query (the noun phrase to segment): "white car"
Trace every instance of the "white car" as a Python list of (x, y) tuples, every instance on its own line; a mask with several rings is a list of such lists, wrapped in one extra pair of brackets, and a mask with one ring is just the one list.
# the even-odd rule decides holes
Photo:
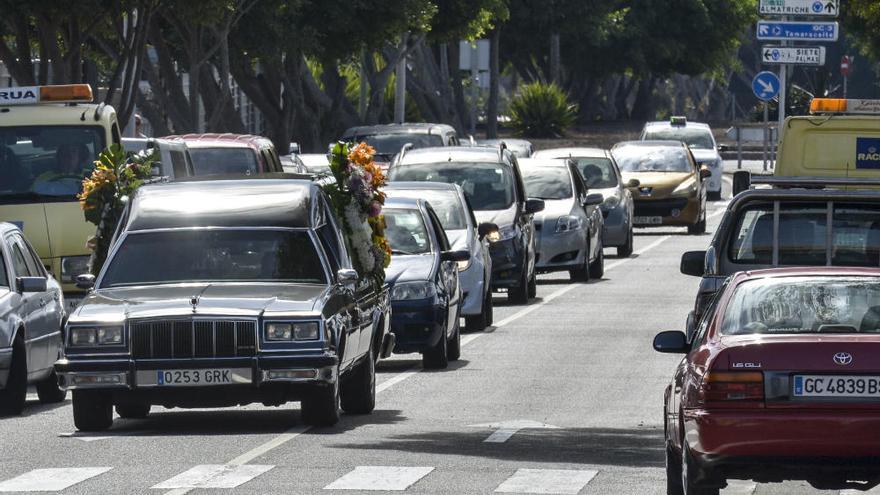
[(690, 122), (684, 117), (675, 116), (666, 121), (647, 122), (644, 126), (639, 140), (671, 140), (684, 142), (690, 149), (699, 165), (704, 165), (710, 170), (711, 175), (707, 180), (707, 200), (717, 200), (721, 199), (723, 167), (723, 162), (710, 127), (706, 123)]
[(461, 186), (452, 184), (433, 182), (391, 182), (384, 187), (383, 191), (391, 198), (426, 199), (437, 215), (450, 243), (452, 250), (467, 250), (471, 255), (468, 261), (458, 262), (459, 276), (463, 299), (461, 310), (468, 331), (481, 331), (493, 323), (493, 311), (491, 281), (492, 263), (486, 236), (492, 231), (497, 231), (498, 227), (492, 223), (478, 224)]

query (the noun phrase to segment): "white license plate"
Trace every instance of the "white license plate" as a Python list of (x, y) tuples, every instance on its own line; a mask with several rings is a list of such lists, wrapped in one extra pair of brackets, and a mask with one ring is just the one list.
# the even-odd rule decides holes
[(794, 375), (793, 380), (793, 397), (858, 398), (880, 399), (880, 376), (831, 375)]
[(639, 225), (658, 225), (662, 224), (662, 216), (637, 216), (633, 218), (634, 224)]
[(138, 370), (137, 375), (137, 386), (149, 386), (172, 387), (178, 386), (189, 387), (212, 386), (236, 384), (248, 384), (252, 382), (252, 370), (248, 368), (236, 368), (232, 369), (225, 368), (221, 369), (198, 369), (176, 370)]

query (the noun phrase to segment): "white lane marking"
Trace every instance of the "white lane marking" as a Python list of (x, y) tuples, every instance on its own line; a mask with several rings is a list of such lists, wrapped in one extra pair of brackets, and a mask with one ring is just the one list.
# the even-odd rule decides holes
[(519, 431), (525, 429), (558, 429), (560, 427), (529, 420), (512, 420), (502, 422), (468, 425), (471, 427), (496, 429), (488, 438), (484, 440), (484, 443), (504, 443)]
[(59, 433), (58, 437), (71, 438), (75, 438), (81, 441), (87, 442), (91, 442), (101, 440), (105, 440), (111, 438), (111, 436), (97, 436), (83, 433), (79, 432), (65, 432), (63, 433)]
[(876, 487), (867, 491), (863, 491), (852, 489), (842, 490), (839, 495), (875, 495), (880, 494), (880, 487)]
[(494, 492), (503, 493), (555, 494), (568, 495), (577, 495), (599, 472), (595, 470), (560, 470), (538, 469), (518, 469), (513, 475), (496, 488)]
[[(288, 442), (303, 433), (310, 429), (306, 426), (301, 427), (295, 427), (237, 458), (240, 464), (245, 464)], [(507, 325), (516, 320), (528, 314), (558, 297), (585, 284), (570, 284), (544, 297), (539, 303), (528, 306), (522, 310), (494, 324), (496, 328)], [(384, 391), (401, 382), (415, 375), (421, 371), (420, 367), (414, 366), (396, 375), (376, 386), (377, 394)], [(652, 250), (671, 237), (667, 235), (658, 239), (633, 254), (640, 255)], [(629, 257), (611, 263), (605, 267), (606, 272), (637, 258)], [(464, 346), (485, 335), (485, 332), (462, 337), (461, 346)], [(185, 495), (191, 490), (187, 489), (179, 489), (167, 492), (163, 495)]]
[(353, 470), (325, 487), (324, 490), (352, 490), (375, 491), (403, 491), (433, 471), (435, 467), (409, 467), (387, 466), (358, 466)]
[(170, 479), (152, 487), (154, 489), (192, 489), (201, 488), (224, 489), (235, 488), (272, 469), (275, 466), (261, 465), (198, 465)]
[(111, 470), (111, 467), (85, 467), (83, 468), (60, 468), (36, 469), (0, 483), (0, 492), (49, 492), (60, 491)]
[(727, 488), (720, 491), (724, 495), (751, 495), (757, 490), (757, 484), (753, 482), (742, 480), (729, 480)]

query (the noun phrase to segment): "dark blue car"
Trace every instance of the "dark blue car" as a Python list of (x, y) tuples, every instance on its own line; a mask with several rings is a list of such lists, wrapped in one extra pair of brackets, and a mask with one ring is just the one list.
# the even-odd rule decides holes
[(460, 335), (459, 322), (462, 297), (456, 262), (465, 261), (470, 257), (467, 251), (452, 251), (446, 235), (436, 214), (424, 199), (389, 199), (383, 210), (386, 222), (386, 237), (392, 249), (392, 261), (386, 272), (386, 280), (391, 288), (392, 311), (391, 330), (396, 339), (395, 353), (423, 353), (423, 367), (435, 369), (445, 368), (450, 360), (457, 360), (460, 355)]

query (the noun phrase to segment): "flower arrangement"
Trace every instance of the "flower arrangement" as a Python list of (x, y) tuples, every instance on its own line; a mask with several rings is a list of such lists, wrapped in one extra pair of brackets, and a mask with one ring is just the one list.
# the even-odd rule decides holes
[(95, 162), (95, 167), (90, 176), (83, 180), (81, 193), (77, 196), (87, 221), (96, 225), (97, 229), (94, 237), (88, 241), (88, 246), (93, 251), (89, 264), (91, 273), (97, 275), (103, 265), (109, 250), (112, 237), (128, 197), (147, 180), (151, 177), (152, 165), (154, 158), (153, 151), (147, 154), (128, 155), (120, 144), (114, 144), (101, 152)]
[(384, 282), (385, 274), (384, 270), (390, 262), (391, 249), (384, 235), (385, 223), (382, 211), (385, 195), (380, 189), (386, 183), (384, 175), (373, 160), (375, 150), (363, 142), (354, 146), (339, 141), (333, 147), (330, 154), (330, 167), (336, 183), (323, 186), (337, 215), (342, 221), (346, 239), (354, 253), (353, 260), (354, 266), (361, 276), (370, 277), (380, 284)]

